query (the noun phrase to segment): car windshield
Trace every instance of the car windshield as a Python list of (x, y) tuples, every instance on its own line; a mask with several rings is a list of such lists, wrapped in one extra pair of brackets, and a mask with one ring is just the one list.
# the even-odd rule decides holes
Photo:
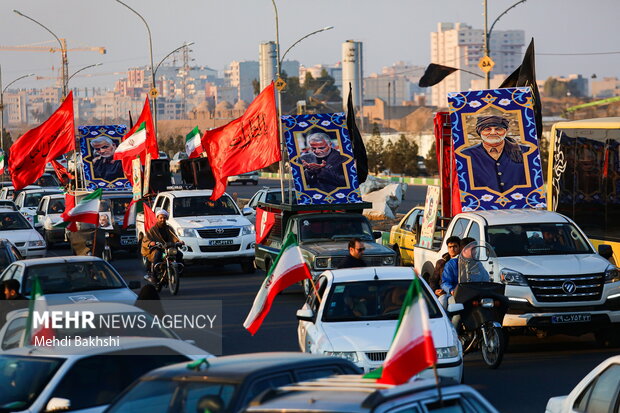
[(38, 278), (44, 294), (57, 293), (63, 293), (96, 290), (112, 289), (126, 287), (116, 273), (114, 273), (106, 263), (102, 261), (92, 261), (88, 262), (68, 262), (64, 263), (29, 266), (24, 276), (25, 280), (25, 288), (23, 294), (29, 296), (34, 277)]
[(13, 261), (12, 257), (7, 248), (1, 248), (0, 251), (0, 272), (5, 270), (4, 269), (9, 266), (8, 265), (12, 263)]
[(234, 201), (228, 195), (224, 195), (218, 199), (214, 201), (208, 196), (185, 197), (181, 198), (175, 198), (173, 202), (173, 217), (179, 217), (201, 216), (216, 215), (238, 215), (239, 213)]
[(31, 227), (24, 217), (18, 212), (0, 212), (0, 231), (6, 231), (19, 230), (30, 229)]
[(113, 404), (106, 412), (110, 413), (117, 412), (148, 413), (167, 413), (172, 406), (178, 406), (174, 411), (193, 412), (223, 412), (227, 411), (231, 403), (236, 386), (232, 384), (201, 380), (197, 381), (147, 380), (139, 382)]
[(374, 241), (372, 230), (368, 222), (362, 215), (358, 216), (348, 216), (344, 220), (342, 217), (332, 216), (305, 218), (300, 219), (300, 227), (299, 238), (301, 242), (310, 242), (334, 240), (338, 239), (345, 240), (349, 240), (356, 237), (366, 241)]
[(64, 212), (65, 210), (65, 199), (63, 198), (58, 198), (56, 199), (50, 199), (48, 206), (48, 208), (46, 212), (49, 214), (60, 214)]
[(64, 360), (51, 358), (14, 356), (8, 355), (0, 355), (0, 397), (0, 411), (4, 412), (21, 411), (27, 409), (37, 398), (41, 392), (52, 378)]
[(27, 207), (34, 208), (38, 207), (39, 204), (41, 199), (47, 193), (33, 193), (29, 194), (25, 194), (24, 199), (23, 207)]
[(488, 239), (498, 257), (544, 255), (586, 254), (594, 253), (588, 243), (575, 226), (569, 223), (544, 223), (540, 224), (524, 224), (489, 226), (488, 231)]
[(106, 199), (101, 199), (100, 205), (99, 212), (112, 212), (114, 217), (124, 217), (125, 213), (129, 207), (132, 200), (131, 195), (126, 197), (117, 197)]
[[(398, 280), (378, 280), (341, 283), (334, 283), (325, 303), (322, 321), (327, 322), (359, 321), (380, 320), (397, 320), (411, 282), (411, 280)], [(443, 316), (435, 301), (425, 287), (423, 293), (430, 318), (439, 318)]]
[(59, 181), (56, 176), (49, 174), (51, 175), (44, 175), (39, 178), (34, 184), (42, 187), (52, 187), (59, 186), (61, 185)]

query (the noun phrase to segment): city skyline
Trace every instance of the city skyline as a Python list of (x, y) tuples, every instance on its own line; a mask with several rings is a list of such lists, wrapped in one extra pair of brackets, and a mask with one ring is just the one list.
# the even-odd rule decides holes
[[(287, 57), (306, 66), (321, 64), (333, 65), (341, 60), (341, 43), (349, 39), (364, 42), (364, 77), (398, 61), (424, 66), (430, 62), (430, 33), (435, 30), (437, 22), (462, 22), (476, 28), (483, 28), (482, 1), (443, 0), (420, 4), (404, 0), (393, 0), (381, 7), (368, 0), (316, 0), (311, 8), (297, 0), (279, 1), (280, 37), (282, 51), (307, 33), (329, 25), (335, 26), (334, 30), (310, 37), (291, 50)], [(70, 87), (98, 87), (113, 88), (114, 81), (126, 75), (113, 73), (149, 64), (147, 31), (141, 21), (126, 8), (114, 1), (96, 1), (60, 0), (53, 2), (38, 0), (5, 0), (0, 11), (0, 33), (2, 46), (28, 45), (54, 40), (49, 34), (35, 24), (12, 12), (14, 8), (46, 25), (60, 37), (67, 39), (68, 47), (105, 46), (108, 52), (105, 56), (94, 52), (69, 52), (69, 74), (84, 66), (101, 62), (102, 66), (84, 72), (93, 77), (74, 77)], [(218, 1), (185, 0), (172, 3), (161, 1), (127, 0), (128, 4), (143, 15), (151, 27), (155, 65), (165, 55), (186, 41), (194, 41), (191, 64), (211, 67), (221, 73), (232, 61), (257, 61), (259, 42), (275, 40), (274, 13), (269, 0), (240, 0)], [(537, 72), (539, 81), (553, 75), (582, 74), (586, 77), (620, 76), (620, 53), (599, 55), (550, 56), (549, 53), (582, 53), (619, 52), (615, 41), (619, 32), (615, 20), (620, 7), (615, 0), (599, 0), (588, 4), (555, 0), (530, 0), (512, 10), (497, 23), (494, 30), (525, 30), (526, 43), (535, 36), (537, 56)], [(5, 84), (26, 72), (52, 78), (60, 65), (59, 53), (0, 51), (3, 80)], [(44, 88), (54, 84), (54, 79), (24, 79), (14, 86), (26, 88)], [(489, 24), (515, 1), (489, 2)], [(563, 16), (554, 21), (548, 17), (555, 14)], [(45, 43), (53, 48), (57, 44)]]

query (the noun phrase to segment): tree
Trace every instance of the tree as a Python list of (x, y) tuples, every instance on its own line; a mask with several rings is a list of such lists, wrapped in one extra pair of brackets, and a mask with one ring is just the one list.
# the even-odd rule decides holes
[(37, 109), (31, 110), (31, 114), (37, 123), (41, 123), (48, 119), (54, 112), (54, 109), (50, 102), (45, 102), (42, 108), (43, 109)]
[(377, 174), (384, 168), (384, 164), (383, 157), (384, 149), (383, 140), (379, 131), (378, 123), (373, 123), (373, 132), (371, 137), (366, 144), (366, 148), (368, 160), (368, 164), (369, 170)]
[(433, 144), (426, 157), (425, 161), (426, 169), (429, 175), (436, 175), (438, 172), (438, 164), (436, 146), (433, 142)]
[(402, 133), (396, 143), (390, 143), (386, 146), (387, 158), (387, 164), (392, 173), (403, 174), (409, 176), (416, 176), (418, 173), (418, 145), (406, 138)]
[(254, 79), (253, 78), (252, 83), (254, 94), (256, 97), (260, 92), (260, 83), (258, 79)]
[(1, 143), (0, 141), (1, 148), (6, 152), (12, 146), (13, 142), (12, 137), (10, 132), (5, 129), (3, 129), (3, 138)]

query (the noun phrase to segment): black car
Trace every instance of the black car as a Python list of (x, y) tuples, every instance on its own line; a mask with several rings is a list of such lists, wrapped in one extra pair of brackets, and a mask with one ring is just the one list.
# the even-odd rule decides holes
[(157, 369), (143, 376), (123, 393), (116, 400), (106, 411), (110, 413), (158, 411), (157, 407), (168, 406), (167, 413), (204, 411), (232, 413), (242, 411), (252, 399), (267, 390), (295, 382), (339, 374), (357, 374), (361, 372), (353, 363), (341, 358), (290, 352), (291, 353), (254, 353), (220, 357), (190, 364), (184, 363)]

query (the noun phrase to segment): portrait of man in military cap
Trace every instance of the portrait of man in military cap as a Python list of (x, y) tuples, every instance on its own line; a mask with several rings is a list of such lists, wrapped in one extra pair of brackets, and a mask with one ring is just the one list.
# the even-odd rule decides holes
[(510, 120), (503, 116), (493, 115), (477, 116), (475, 127), (475, 132), (480, 137), (481, 142), (461, 150), (461, 155), (468, 157), (471, 163), (470, 176), (473, 180), (473, 188), (487, 187), (496, 192), (503, 193), (511, 190), (514, 186), (527, 184), (527, 172), (524, 163), (524, 155), (530, 147), (521, 144), (512, 137), (508, 136)]

